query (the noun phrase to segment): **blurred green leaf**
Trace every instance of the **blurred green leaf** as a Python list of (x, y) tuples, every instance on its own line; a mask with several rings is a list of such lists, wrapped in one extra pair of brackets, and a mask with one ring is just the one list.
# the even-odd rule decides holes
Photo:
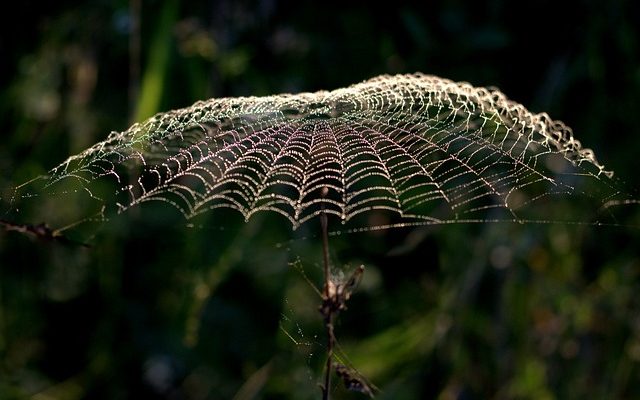
[(165, 83), (168, 76), (171, 63), (170, 57), (173, 49), (173, 41), (174, 27), (178, 17), (178, 2), (175, 0), (170, 0), (162, 3), (162, 11), (156, 23), (153, 23), (154, 27), (154, 34), (149, 51), (146, 67), (142, 76), (140, 94), (135, 114), (134, 121), (142, 121), (160, 111), (165, 89)]

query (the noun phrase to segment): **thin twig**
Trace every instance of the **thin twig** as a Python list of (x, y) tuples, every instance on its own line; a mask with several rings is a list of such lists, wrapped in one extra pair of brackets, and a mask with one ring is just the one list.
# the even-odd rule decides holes
[(333, 312), (330, 312), (325, 318), (325, 325), (327, 333), (327, 359), (325, 369), (325, 373), (323, 391), (323, 400), (329, 400), (330, 396), (329, 394), (330, 390), (332, 369), (333, 365), (333, 348), (335, 340), (333, 329)]
[(35, 225), (31, 224), (14, 223), (0, 218), (0, 226), (4, 228), (5, 231), (13, 231), (33, 236), (35, 238), (53, 242), (58, 242), (69, 245), (78, 245), (87, 248), (91, 247), (89, 244), (76, 241), (67, 237), (62, 233), (62, 229), (52, 229), (47, 224), (43, 223)]
[[(324, 273), (323, 302), (320, 310), (323, 315), (327, 338), (327, 358), (325, 370), (324, 383), (322, 387), (322, 396), (323, 400), (329, 400), (330, 396), (331, 375), (333, 363), (333, 349), (335, 341), (333, 323), (334, 310), (332, 306), (327, 306), (327, 302), (331, 299), (330, 287), (331, 283), (329, 264), (328, 224), (328, 219), (323, 203), (320, 218), (322, 231), (323, 251)], [(326, 197), (328, 190), (325, 186), (322, 191), (322, 197)]]

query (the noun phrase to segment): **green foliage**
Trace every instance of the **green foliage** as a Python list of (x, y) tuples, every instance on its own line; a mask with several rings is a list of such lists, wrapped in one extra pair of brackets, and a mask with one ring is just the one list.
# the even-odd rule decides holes
[(150, 46), (149, 51), (149, 55), (146, 68), (143, 75), (140, 97), (138, 101), (134, 119), (136, 121), (142, 121), (161, 111), (160, 107), (160, 103), (163, 97), (165, 82), (168, 78), (169, 70), (171, 63), (171, 52), (173, 41), (173, 32), (177, 17), (177, 1), (168, 1), (162, 7), (162, 12), (158, 21), (153, 41)]

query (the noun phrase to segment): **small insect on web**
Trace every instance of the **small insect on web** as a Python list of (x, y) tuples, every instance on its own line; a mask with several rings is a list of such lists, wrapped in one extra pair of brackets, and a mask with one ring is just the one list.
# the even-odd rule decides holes
[(334, 368), (337, 374), (342, 380), (345, 386), (348, 390), (362, 393), (372, 398), (374, 397), (373, 392), (373, 388), (367, 383), (365, 379), (344, 365), (339, 363), (334, 363)]
[(340, 282), (335, 279), (330, 278), (327, 283), (328, 286), (326, 298), (324, 298), (321, 307), (321, 313), (324, 314), (330, 312), (335, 312), (345, 310), (347, 309), (346, 304), (359, 283), (365, 270), (364, 266), (361, 265), (360, 267), (356, 268), (350, 278), (344, 282)]

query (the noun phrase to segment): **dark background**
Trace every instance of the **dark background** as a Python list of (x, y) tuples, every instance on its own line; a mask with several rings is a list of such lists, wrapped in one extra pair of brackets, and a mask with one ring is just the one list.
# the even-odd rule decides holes
[[(634, 1), (490, 1), (392, 2), (379, 6), (346, 2), (150, 1), (39, 2), (23, 0), (5, 10), (0, 39), (0, 189), (5, 199), (9, 187), (31, 179), (92, 144), (156, 112), (186, 106), (202, 98), (335, 89), (384, 73), (424, 72), (481, 86), (495, 86), (528, 108), (565, 121), (636, 199), (640, 183), (637, 155), (640, 133), (636, 119), (640, 102), (640, 10)], [(304, 276), (318, 283), (322, 255), (315, 225), (294, 233), (278, 219), (264, 214), (246, 224), (236, 215), (221, 223), (189, 226), (165, 207), (140, 208), (105, 223), (90, 248), (30, 238), (14, 232), (0, 231), (0, 399), (123, 399), (318, 398), (324, 347), (317, 298)], [(364, 281), (337, 326), (338, 338), (349, 362), (381, 390), (378, 399), (637, 398), (640, 394), (640, 271), (638, 211), (617, 226), (473, 224), (332, 236), (332, 261), (337, 267), (366, 265)], [(363, 398), (335, 386), (335, 398)], [(139, 62), (131, 55), (132, 37), (140, 40)]]

